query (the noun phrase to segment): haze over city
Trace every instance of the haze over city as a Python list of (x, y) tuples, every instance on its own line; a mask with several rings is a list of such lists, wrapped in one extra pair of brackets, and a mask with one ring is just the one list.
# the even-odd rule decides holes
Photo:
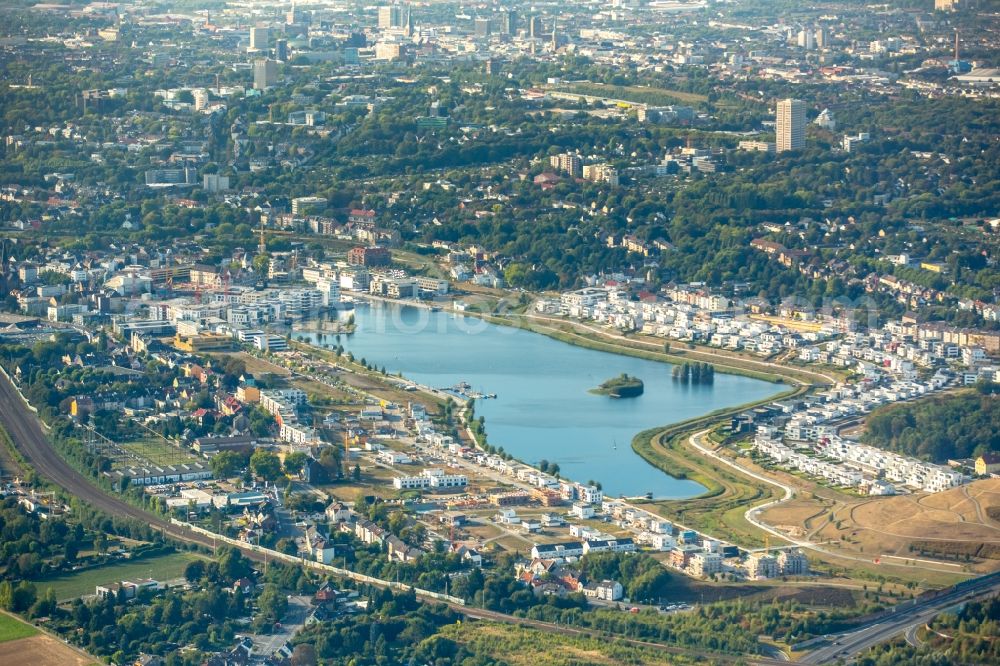
[(338, 0), (141, 0), (122, 2), (9, 0), (0, 11), (0, 663), (52, 666), (502, 666), (640, 664), (1000, 664), (1000, 165), (1000, 6), (989, 0), (659, 0), (352, 3)]

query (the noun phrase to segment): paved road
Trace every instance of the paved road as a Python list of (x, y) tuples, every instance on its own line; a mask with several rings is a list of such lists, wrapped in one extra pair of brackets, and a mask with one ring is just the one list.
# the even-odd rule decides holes
[[(43, 432), (39, 423), (5, 373), (0, 373), (0, 422), (11, 437), (16, 447), (36, 472), (63, 488), (76, 497), (113, 516), (129, 517), (148, 524), (154, 529), (173, 538), (213, 548), (215, 544), (211, 538), (171, 524), (155, 515), (130, 505), (122, 500), (107, 494), (70, 466), (53, 448)], [(257, 554), (247, 550), (248, 556)]]
[(801, 663), (810, 664), (825, 664), (840, 660), (847, 661), (874, 646), (907, 632), (908, 628), (926, 623), (935, 616), (971, 596), (981, 596), (1000, 592), (1000, 572), (967, 582), (965, 587), (959, 590), (953, 590), (903, 609), (887, 617), (863, 626), (851, 632), (834, 636), (831, 644), (811, 651), (801, 659)]
[[(195, 543), (212, 548), (216, 545), (212, 538), (169, 523), (155, 515), (132, 506), (98, 488), (74, 469), (56, 453), (42, 431), (39, 422), (5, 374), (0, 370), (0, 422), (11, 437), (18, 450), (38, 474), (109, 515), (130, 517), (147, 523), (154, 529), (181, 542)], [(447, 604), (455, 611), (468, 617), (532, 627), (543, 631), (575, 636), (582, 635), (602, 638), (655, 649), (670, 654), (680, 654), (722, 662), (757, 663), (769, 666), (786, 666), (786, 662), (762, 657), (745, 657), (683, 648), (607, 634), (596, 630), (584, 629), (516, 617), (502, 613), (455, 604)], [(249, 549), (241, 549), (245, 556), (257, 561), (264, 561), (264, 555)], [(439, 603), (431, 598), (421, 600)]]
[(255, 653), (270, 656), (287, 643), (301, 630), (312, 608), (310, 597), (297, 595), (288, 596), (288, 609), (281, 621), (281, 629), (271, 634), (262, 634), (251, 636), (254, 643)]
[[(758, 518), (759, 514), (764, 510), (793, 499), (795, 495), (794, 488), (773, 479), (746, 469), (724, 456), (705, 446), (704, 439), (712, 428), (691, 434), (688, 441), (691, 445), (702, 454), (751, 478), (781, 488), (784, 492), (784, 496), (747, 509), (744, 515), (747, 521), (756, 527), (797, 547), (810, 550), (841, 559), (871, 564), (873, 557), (860, 557), (834, 551), (824, 548), (815, 542), (805, 539), (798, 539), (777, 530)], [(885, 566), (902, 566), (958, 574), (964, 573), (958, 566), (947, 563), (933, 563), (933, 566), (918, 564), (918, 560), (911, 558), (896, 558), (890, 555), (880, 555), (883, 561), (887, 558), (902, 559), (903, 563), (884, 562)], [(929, 562), (924, 559), (919, 562)]]
[[(98, 488), (74, 469), (55, 452), (42, 431), (38, 421), (4, 373), (0, 372), (0, 421), (21, 453), (37, 473), (108, 514), (133, 518), (145, 522), (165, 535), (181, 541), (215, 547), (211, 538), (171, 524), (154, 515), (130, 505)], [(878, 622), (845, 635), (834, 644), (810, 653), (801, 661), (812, 664), (827, 663), (844, 655), (853, 656), (904, 631), (909, 626), (925, 622), (941, 611), (955, 604), (968, 594), (1000, 591), (1000, 574), (972, 583), (963, 590), (950, 592), (907, 609), (894, 618)], [(470, 617), (531, 627), (544, 631), (570, 635), (602, 636), (601, 632), (516, 617), (497, 612), (456, 605), (451, 608)], [(615, 637), (616, 640), (669, 653), (699, 656), (719, 661), (781, 665), (787, 662), (763, 657), (740, 657), (687, 649), (634, 639)], [(255, 560), (263, 560), (262, 554), (246, 549), (243, 554)]]

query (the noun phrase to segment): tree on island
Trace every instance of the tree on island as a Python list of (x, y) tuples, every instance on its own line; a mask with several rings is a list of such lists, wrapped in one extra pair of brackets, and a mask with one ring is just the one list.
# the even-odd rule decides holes
[(682, 364), (674, 366), (672, 372), (672, 376), (675, 381), (679, 381), (683, 383), (702, 384), (710, 384), (714, 382), (714, 366), (708, 363), (700, 362), (686, 362)]
[(616, 398), (627, 397), (634, 397), (642, 394), (644, 390), (644, 385), (641, 379), (631, 376), (626, 373), (623, 373), (617, 377), (607, 380), (595, 389), (591, 389), (591, 392)]

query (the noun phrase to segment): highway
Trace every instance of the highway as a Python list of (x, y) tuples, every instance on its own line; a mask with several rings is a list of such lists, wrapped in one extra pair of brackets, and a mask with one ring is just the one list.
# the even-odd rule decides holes
[[(17, 449), (38, 474), (98, 509), (113, 516), (126, 516), (146, 523), (166, 536), (180, 541), (215, 548), (212, 538), (175, 525), (106, 493), (84, 477), (55, 452), (42, 430), (39, 422), (5, 374), (0, 371), (0, 422), (11, 437)], [(822, 664), (849, 659), (871, 647), (905, 632), (908, 627), (926, 622), (939, 613), (968, 597), (1000, 592), (1000, 573), (966, 582), (962, 589), (953, 590), (901, 610), (896, 614), (864, 626), (851, 632), (832, 637), (833, 643), (810, 652), (800, 660), (807, 664)], [(541, 631), (571, 636), (604, 636), (609, 639), (658, 650), (666, 653), (700, 657), (720, 662), (734, 662), (762, 664), (767, 666), (788, 665), (786, 661), (758, 656), (744, 657), (663, 645), (658, 643), (603, 634), (599, 631), (521, 618), (493, 611), (455, 604), (448, 604), (452, 609), (468, 617), (532, 627)], [(241, 551), (249, 558), (262, 562), (263, 555), (247, 548)]]
[(966, 582), (962, 589), (954, 589), (906, 608), (901, 608), (893, 614), (874, 621), (850, 632), (832, 636), (830, 644), (816, 649), (805, 655), (799, 662), (806, 664), (825, 664), (840, 660), (848, 661), (874, 646), (907, 632), (910, 627), (921, 625), (928, 622), (938, 614), (968, 598), (1000, 593), (1000, 572)]

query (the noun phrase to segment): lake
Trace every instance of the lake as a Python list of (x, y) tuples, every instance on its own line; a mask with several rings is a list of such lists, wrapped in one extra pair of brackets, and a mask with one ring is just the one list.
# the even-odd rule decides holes
[[(579, 482), (600, 481), (606, 494), (634, 496), (650, 492), (657, 498), (690, 498), (705, 490), (695, 481), (675, 479), (648, 464), (631, 449), (631, 440), (639, 431), (685, 420), (719, 409), (762, 399), (782, 391), (782, 386), (750, 378), (717, 373), (711, 386), (692, 386), (674, 382), (669, 364), (577, 347), (535, 333), (487, 323), (479, 319), (416, 307), (377, 302), (355, 309), (356, 333), (342, 336), (340, 343), (357, 358), (425, 385), (443, 389), (466, 381), (476, 392), (498, 395), (496, 399), (476, 400), (475, 415), (484, 417), (489, 443), (532, 465), (544, 459), (559, 465), (562, 476)], [(646, 389), (640, 397), (619, 399), (592, 394), (588, 390), (623, 372), (643, 380)], [(333, 337), (327, 334), (325, 344), (335, 346)], [(315, 341), (317, 335), (297, 331)]]

